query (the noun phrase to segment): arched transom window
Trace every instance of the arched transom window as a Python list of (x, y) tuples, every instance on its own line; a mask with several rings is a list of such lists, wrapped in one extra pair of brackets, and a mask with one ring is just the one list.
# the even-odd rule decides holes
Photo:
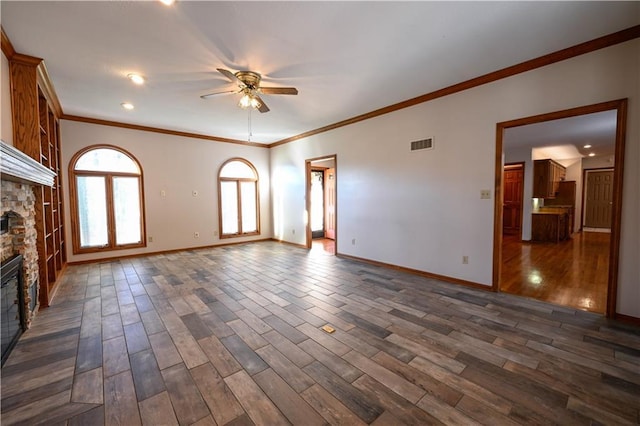
[(251, 235), (258, 235), (260, 231), (259, 226), (259, 208), (258, 175), (253, 165), (244, 159), (234, 158), (225, 162), (220, 169), (218, 177), (219, 210), (220, 234), (221, 238)]
[(86, 148), (75, 155), (70, 164), (71, 205), (74, 253), (102, 251), (145, 246), (143, 191), (142, 186), (142, 171), (136, 159), (128, 153), (117, 147), (104, 145)]

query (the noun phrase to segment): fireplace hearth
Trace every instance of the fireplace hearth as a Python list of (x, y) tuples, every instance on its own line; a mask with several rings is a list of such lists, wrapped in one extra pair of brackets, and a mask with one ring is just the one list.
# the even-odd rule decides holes
[(1, 352), (2, 350), (1, 364), (3, 365), (26, 327), (25, 320), (24, 288), (23, 265), (23, 256), (18, 254), (1, 263), (0, 326), (1, 324)]

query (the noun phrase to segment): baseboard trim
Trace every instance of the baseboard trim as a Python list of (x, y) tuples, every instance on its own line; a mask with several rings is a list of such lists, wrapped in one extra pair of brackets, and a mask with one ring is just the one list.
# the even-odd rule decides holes
[(293, 243), (282, 239), (272, 238), (269, 240), (283, 244), (290, 245), (298, 248), (302, 248), (306, 250), (308, 250), (308, 248), (303, 244)]
[(67, 262), (67, 265), (80, 265), (94, 263), (98, 263), (131, 258), (169, 254), (185, 251), (209, 249), (228, 246), (270, 241), (270, 238), (264, 238), (255, 240), (231, 242), (211, 245), (165, 250), (118, 256), (100, 258), (96, 259)]
[(397, 270), (419, 276), (438, 280), (486, 291), (494, 291), (491, 285), (485, 285), (474, 282), (428, 272), (405, 267), (401, 266), (353, 256), (340, 253), (336, 253), (336, 256), (347, 259), (370, 264), (390, 269)]
[(640, 318), (623, 314), (615, 313), (614, 316), (614, 320), (616, 320), (625, 323), (637, 326), (640, 326)]

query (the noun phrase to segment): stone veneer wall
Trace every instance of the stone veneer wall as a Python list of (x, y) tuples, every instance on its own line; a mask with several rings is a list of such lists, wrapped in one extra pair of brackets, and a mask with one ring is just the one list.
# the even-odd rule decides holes
[(37, 299), (33, 313), (30, 308), (32, 300), (31, 295), (39, 292), (32, 292), (32, 286), (37, 286), (39, 281), (38, 255), (37, 248), (37, 234), (35, 224), (35, 196), (32, 185), (3, 180), (1, 180), (1, 207), (0, 216), (9, 213), (9, 232), (1, 236), (1, 249), (0, 260), (4, 261), (16, 254), (23, 254), (25, 314), (27, 327), (29, 327), (33, 316), (37, 310)]

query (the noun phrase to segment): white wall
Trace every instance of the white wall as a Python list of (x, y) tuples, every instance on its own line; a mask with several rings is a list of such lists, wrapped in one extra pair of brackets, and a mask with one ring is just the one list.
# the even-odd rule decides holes
[[(68, 245), (68, 261), (74, 262), (101, 258), (162, 251), (268, 238), (272, 238), (269, 181), (269, 149), (175, 136), (71, 121), (61, 119), (62, 158), (65, 182), (67, 182), (69, 162), (74, 154), (84, 147), (97, 144), (110, 144), (123, 148), (137, 158), (143, 168), (147, 237), (153, 237), (153, 242), (148, 242), (146, 248), (94, 254), (74, 255), (71, 250), (71, 216), (69, 210), (69, 186), (65, 183), (65, 220)], [(249, 161), (256, 167), (260, 181), (260, 216), (261, 236), (220, 240), (214, 233), (218, 231), (217, 174), (222, 163), (232, 157), (241, 157)], [(197, 198), (192, 195), (193, 189), (199, 192)], [(199, 231), (200, 237), (196, 240), (193, 233)], [(166, 197), (160, 196), (164, 189)]]
[(11, 99), (10, 80), (9, 63), (4, 53), (2, 53), (0, 63), (0, 114), (0, 139), (9, 145), (13, 145), (13, 134), (11, 108)]
[(595, 156), (593, 157), (587, 157), (583, 158), (582, 163), (582, 169), (588, 169), (609, 168), (613, 168), (615, 164), (615, 160), (614, 156)]
[[(341, 253), (489, 285), (492, 278), (494, 200), (480, 200), (480, 190), (494, 188), (496, 123), (543, 113), (629, 97), (624, 194), (617, 312), (640, 318), (640, 272), (638, 259), (640, 235), (638, 223), (640, 198), (637, 188), (640, 180), (640, 108), (640, 39), (631, 41), (369, 120), (279, 146), (271, 150), (272, 183), (274, 194), (274, 231), (277, 237), (299, 244), (304, 243), (304, 212), (304, 160), (330, 154), (337, 154), (338, 249)], [(435, 136), (435, 150), (409, 154), (409, 141)], [(469, 265), (462, 265), (462, 255), (469, 255)]]

